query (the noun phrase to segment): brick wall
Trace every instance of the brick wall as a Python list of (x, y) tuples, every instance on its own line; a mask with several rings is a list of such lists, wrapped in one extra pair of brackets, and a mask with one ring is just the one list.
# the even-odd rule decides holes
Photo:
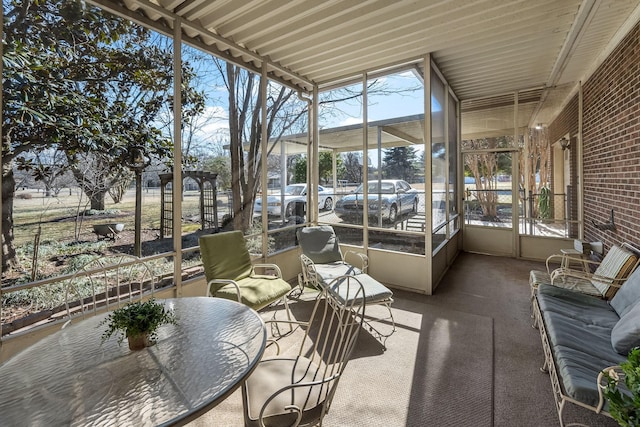
[[(624, 39), (589, 79), (583, 85), (584, 201), (585, 227), (585, 239), (603, 241), (607, 249), (614, 243), (629, 242), (640, 248), (640, 23)], [(592, 224), (592, 220), (598, 223), (607, 222), (613, 207), (617, 231), (601, 231)]]

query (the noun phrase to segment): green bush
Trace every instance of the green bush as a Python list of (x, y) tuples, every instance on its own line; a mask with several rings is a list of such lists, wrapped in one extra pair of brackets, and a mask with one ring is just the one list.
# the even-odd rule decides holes
[(613, 369), (604, 372), (604, 376), (607, 382), (604, 390), (604, 394), (609, 403), (609, 412), (614, 419), (623, 427), (631, 427), (640, 426), (640, 348), (636, 347), (629, 352), (627, 360), (620, 365), (623, 375), (625, 390), (621, 390), (620, 383), (620, 375)]

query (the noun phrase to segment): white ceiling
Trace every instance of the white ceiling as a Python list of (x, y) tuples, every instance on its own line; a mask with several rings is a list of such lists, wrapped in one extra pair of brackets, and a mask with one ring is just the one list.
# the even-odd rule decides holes
[(365, 0), (89, 0), (105, 8), (170, 34), (177, 19), (181, 19), (183, 40), (257, 71), (266, 61), (271, 77), (309, 91), (315, 83), (321, 88), (356, 76), (361, 73), (419, 61), (429, 52), (460, 100), (472, 100), (524, 90), (538, 90), (539, 94), (525, 119), (530, 124), (539, 122), (548, 123), (575, 90), (577, 82), (585, 79), (640, 18), (640, 0)]

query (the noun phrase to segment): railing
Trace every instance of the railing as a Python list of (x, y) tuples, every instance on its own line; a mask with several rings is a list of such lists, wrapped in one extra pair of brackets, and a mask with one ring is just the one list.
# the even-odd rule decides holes
[[(552, 193), (548, 192), (536, 193), (518, 190), (518, 206), (517, 219), (519, 226), (519, 233), (523, 235), (557, 237), (561, 238), (577, 236), (579, 222), (571, 217), (570, 197), (563, 193)], [(501, 227), (508, 228), (512, 227), (515, 215), (513, 215), (512, 193), (511, 189), (483, 190), (467, 189), (465, 193), (464, 208), (464, 216), (465, 224), (470, 225)]]

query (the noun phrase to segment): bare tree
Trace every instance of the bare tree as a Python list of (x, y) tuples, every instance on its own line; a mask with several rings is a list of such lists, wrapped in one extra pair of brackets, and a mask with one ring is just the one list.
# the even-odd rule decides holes
[(131, 181), (133, 174), (124, 164), (119, 167), (114, 167), (111, 156), (107, 154), (103, 154), (99, 152), (92, 152), (90, 153), (80, 153), (75, 156), (79, 156), (70, 163), (70, 168), (78, 184), (89, 199), (91, 209), (100, 210), (105, 210), (105, 196), (111, 188), (121, 185), (128, 185)]

